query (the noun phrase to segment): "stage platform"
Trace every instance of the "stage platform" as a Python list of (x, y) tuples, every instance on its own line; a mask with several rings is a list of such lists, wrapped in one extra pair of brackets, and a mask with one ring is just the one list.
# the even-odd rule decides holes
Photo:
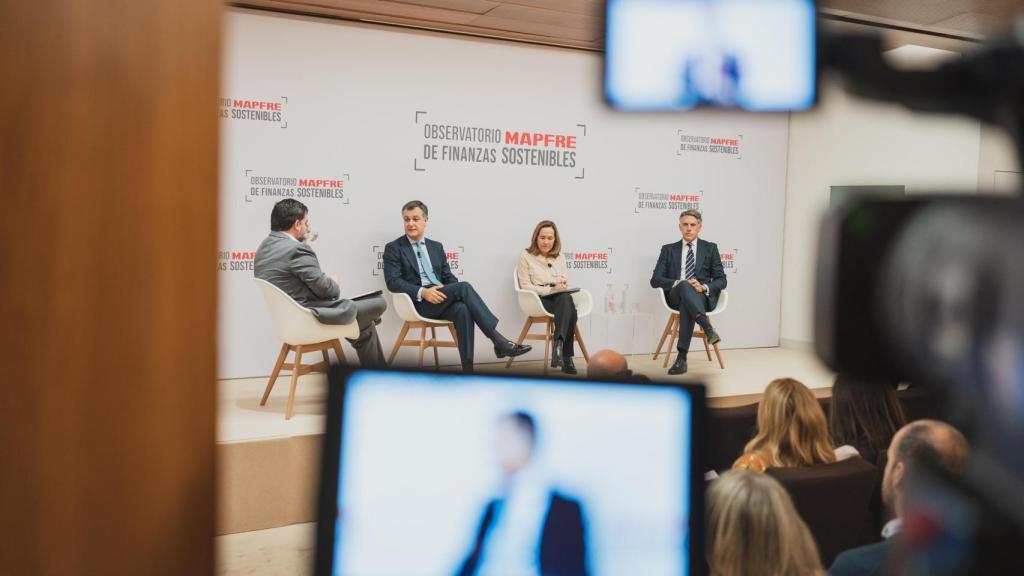
[[(292, 420), (283, 419), (290, 380), (285, 376), (280, 378), (266, 406), (259, 406), (259, 400), (266, 383), (267, 377), (218, 381), (219, 534), (253, 531), (307, 522), (314, 518), (316, 476), (318, 472), (319, 452), (325, 417), (326, 379), (322, 374), (300, 376)], [(668, 376), (660, 358), (654, 362), (650, 354), (628, 356), (630, 368), (655, 380), (677, 380), (705, 383), (712, 406), (729, 406), (755, 402), (771, 378), (787, 376), (798, 378), (820, 395), (829, 393), (833, 376), (809, 351), (789, 348), (762, 348), (757, 349), (723, 350), (726, 370), (707, 360), (703, 351), (692, 351), (688, 357), (689, 372), (682, 376)], [(478, 373), (508, 373), (542, 374), (541, 361), (516, 361), (510, 370), (504, 369), (504, 363), (477, 364)], [(576, 363), (582, 378), (586, 373), (586, 364), (580, 357)]]

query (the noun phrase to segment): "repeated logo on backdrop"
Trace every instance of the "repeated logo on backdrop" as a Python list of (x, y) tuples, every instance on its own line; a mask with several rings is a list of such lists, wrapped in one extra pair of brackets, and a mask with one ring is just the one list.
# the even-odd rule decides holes
[(304, 202), (310, 200), (329, 200), (345, 205), (349, 204), (350, 199), (346, 194), (347, 184), (350, 178), (348, 173), (333, 177), (323, 177), (319, 174), (314, 177), (303, 177), (272, 175), (261, 174), (251, 169), (246, 169), (245, 174), (247, 188), (245, 198), (248, 203), (261, 198), (269, 198), (275, 202), (285, 198), (294, 198)]
[(577, 124), (570, 129), (559, 128), (513, 127), (480, 126), (454, 121), (431, 118), (426, 111), (414, 111), (414, 121), (421, 139), (422, 150), (414, 157), (413, 167), (414, 171), (427, 171), (430, 165), (437, 162), (455, 164), (503, 165), (530, 168), (534, 167), (567, 171), (577, 179), (585, 179), (585, 170), (582, 166), (578, 154), (578, 146), (581, 138), (586, 137), (586, 124)]
[(720, 254), (724, 270), (727, 273), (734, 273), (738, 272), (739, 249), (726, 249), (720, 247)]
[(240, 251), (228, 250), (218, 251), (217, 266), (218, 272), (245, 272), (251, 275), (254, 271), (254, 266), (255, 250), (246, 250)]
[(566, 260), (567, 269), (571, 272), (578, 271), (597, 271), (612, 275), (612, 263), (613, 247), (608, 247), (601, 249), (596, 249), (569, 251), (563, 250), (563, 254)]
[(676, 152), (677, 156), (686, 156), (696, 154), (707, 154), (728, 156), (737, 159), (742, 159), (742, 149), (743, 135), (703, 135), (689, 134), (681, 130), (677, 130), (678, 142)]
[(685, 210), (700, 210), (704, 192), (702, 189), (695, 192), (671, 193), (642, 191), (640, 187), (635, 187), (636, 201), (634, 212), (638, 214), (642, 211), (660, 211), (681, 212)]
[(285, 110), (288, 99), (285, 95), (277, 99), (256, 99), (223, 97), (219, 99), (219, 117), (223, 119), (273, 125), (283, 128), (288, 128), (285, 116)]

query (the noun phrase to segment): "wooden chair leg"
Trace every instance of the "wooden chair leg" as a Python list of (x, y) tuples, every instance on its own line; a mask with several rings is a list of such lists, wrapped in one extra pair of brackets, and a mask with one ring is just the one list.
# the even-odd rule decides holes
[(724, 370), (724, 364), (719, 348), (719, 347), (717, 343), (713, 345), (713, 346), (720, 368)]
[(436, 333), (436, 328), (432, 326), (430, 329), (431, 333), (431, 339), (433, 351), (434, 361), (435, 370), (439, 370), (439, 358)]
[(260, 402), (260, 407), (265, 405), (277, 379), (288, 352), (290, 348), (288, 344), (283, 344), (278, 358), (276, 362), (262, 398)]
[(544, 354), (543, 373), (547, 375), (549, 368), (550, 348), (551, 350), (553, 324), (550, 318), (545, 318), (545, 324), (544, 328), (545, 332), (544, 337), (544, 346), (545, 344)]
[(459, 342), (457, 333), (455, 328), (453, 324), (449, 324), (448, 327), (449, 330), (456, 347), (458, 347)]
[(347, 366), (347, 360), (346, 360), (340, 340), (336, 339), (332, 341), (332, 346), (338, 359), (339, 365), (343, 366)]
[(580, 347), (581, 351), (586, 362), (589, 362), (589, 354), (582, 338), (578, 325), (574, 327), (574, 332), (575, 338)]
[(705, 334), (702, 329), (701, 334), (701, 338), (703, 342), (705, 349), (708, 361), (710, 362), (712, 359), (708, 342), (708, 338), (706, 332)]
[(424, 356), (426, 345), (426, 332), (427, 328), (425, 325), (420, 328), (421, 331), (419, 343), (419, 349), (418, 366), (421, 370), (423, 368), (424, 360)]
[[(527, 335), (532, 324), (532, 319), (528, 317), (524, 323), (523, 328), (517, 341), (517, 345), (522, 345)], [(506, 368), (510, 367), (515, 357), (508, 357), (506, 364)]]
[(303, 354), (301, 345), (294, 348), (294, 363), (292, 371), (289, 395), (287, 403), (285, 417), (289, 421), (292, 416), (295, 396), (301, 363), (301, 359)]
[(663, 364), (663, 367), (667, 367), (672, 355), (674, 343), (679, 335), (678, 331), (679, 315), (677, 314), (671, 317), (672, 325), (670, 331), (670, 337), (668, 346)]
[(396, 341), (393, 349), (388, 360), (388, 364), (391, 365), (406, 337), (409, 330), (409, 323), (405, 322)]
[[(670, 334), (672, 329), (673, 321), (677, 315), (671, 313), (666, 322), (665, 328), (662, 335), (657, 347), (656, 351), (653, 356), (652, 360), (656, 360), (662, 349), (663, 344)], [(669, 349), (666, 353), (670, 353)]]
[(323, 358), (324, 363), (326, 363), (329, 367), (330, 363), (330, 360), (328, 351), (326, 348), (321, 350)]

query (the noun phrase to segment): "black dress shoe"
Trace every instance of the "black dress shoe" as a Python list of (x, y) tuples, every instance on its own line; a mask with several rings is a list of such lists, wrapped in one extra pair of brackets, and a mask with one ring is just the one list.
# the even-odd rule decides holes
[(571, 356), (565, 355), (561, 368), (562, 372), (566, 374), (574, 375), (578, 373)]
[(512, 341), (509, 340), (504, 343), (499, 345), (495, 345), (494, 350), (497, 358), (516, 357), (524, 354), (532, 350), (532, 346), (528, 345), (519, 345)]
[(552, 352), (550, 367), (553, 368), (558, 368), (562, 367), (563, 363), (563, 344), (561, 339), (556, 339)]
[(683, 374), (687, 372), (687, 364), (685, 355), (680, 354), (675, 361), (668, 371), (668, 375), (676, 375)]
[(708, 344), (712, 346), (718, 344), (721, 340), (720, 335), (713, 329), (708, 330), (710, 331), (705, 331), (707, 338)]

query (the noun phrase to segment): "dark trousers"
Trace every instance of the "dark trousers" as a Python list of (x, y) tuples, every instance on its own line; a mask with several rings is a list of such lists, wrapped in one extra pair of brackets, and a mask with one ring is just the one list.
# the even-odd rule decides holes
[(357, 323), (360, 330), (359, 338), (353, 339), (347, 339), (355, 350), (360, 361), (360, 366), (365, 368), (380, 367), (386, 367), (387, 364), (375, 326), (376, 322), (388, 307), (386, 301), (382, 296), (378, 296), (353, 302), (357, 310)]
[(473, 364), (475, 326), (479, 326), (482, 332), (493, 341), (497, 338), (496, 328), (498, 321), (469, 283), (461, 281), (441, 287), (441, 292), (447, 296), (446, 300), (438, 304), (433, 304), (426, 301), (415, 302), (415, 307), (420, 314), (428, 318), (444, 319), (453, 322), (458, 338), (458, 349), (462, 365)]
[(707, 297), (702, 293), (697, 292), (691, 285), (684, 281), (671, 289), (668, 293), (667, 301), (670, 307), (679, 311), (679, 336), (677, 344), (677, 349), (684, 359), (690, 345), (695, 323), (700, 323), (703, 329), (707, 330)]
[(561, 293), (553, 296), (541, 298), (541, 303), (547, 312), (554, 314), (554, 337), (563, 339), (563, 355), (570, 357), (574, 355), (574, 333), (577, 322), (577, 309), (570, 293)]

